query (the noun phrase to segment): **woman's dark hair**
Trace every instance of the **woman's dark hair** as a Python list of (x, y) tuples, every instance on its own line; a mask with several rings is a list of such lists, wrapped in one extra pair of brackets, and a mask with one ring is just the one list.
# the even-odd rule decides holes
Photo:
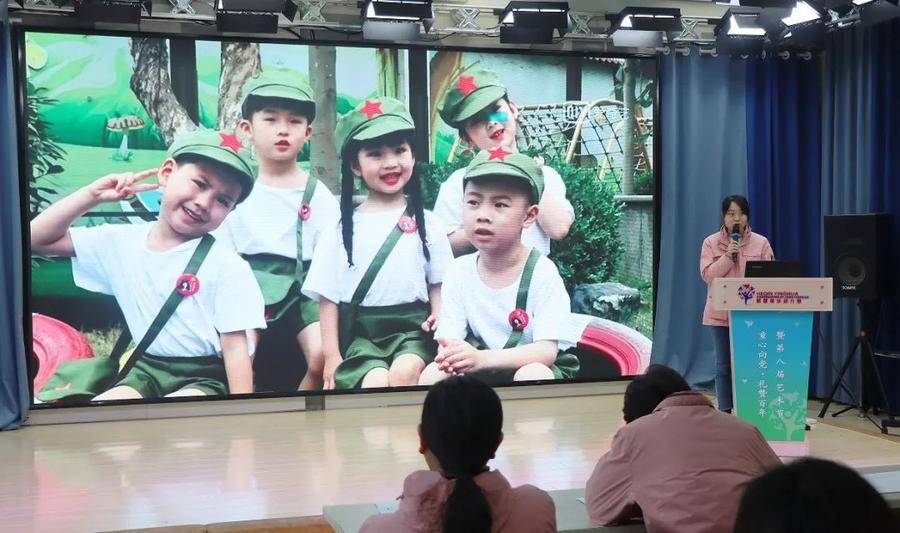
[(735, 533), (887, 533), (900, 531), (898, 521), (883, 498), (865, 479), (851, 469), (833, 462), (819, 459), (804, 459), (777, 468), (759, 477), (748, 485), (740, 503), (735, 524)]
[(483, 493), (474, 480), (475, 475), (487, 470), (487, 463), (495, 453), (501, 441), (503, 416), (500, 399), (491, 387), (476, 379), (468, 376), (454, 376), (439, 382), (430, 388), (423, 405), (421, 424), (422, 437), (428, 448), (439, 462), (445, 476), (456, 479), (454, 490), (447, 501), (443, 519), (443, 533), (490, 533), (492, 523), (491, 510)]
[[(362, 149), (373, 148), (384, 146), (393, 147), (408, 143), (415, 157), (417, 151), (413, 130), (402, 130), (364, 141), (349, 140), (342, 151), (342, 173), (340, 206), (343, 244), (346, 251), (349, 265), (353, 265), (353, 218), (354, 208), (353, 199), (355, 176), (352, 170), (352, 164), (358, 161), (358, 154)], [(423, 250), (426, 260), (430, 261), (430, 254), (427, 244), (427, 237), (418, 161), (413, 168), (411, 178), (404, 188), (410, 206), (418, 228)]]
[(678, 372), (664, 365), (652, 364), (643, 375), (636, 376), (627, 387), (624, 396), (623, 415), (627, 424), (653, 412), (661, 401), (672, 394), (691, 390), (690, 386)]
[(728, 211), (732, 203), (738, 204), (743, 214), (747, 216), (749, 221), (750, 212), (749, 214), (749, 203), (746, 197), (739, 195), (731, 195), (724, 198), (722, 202), (721, 215), (724, 217)]

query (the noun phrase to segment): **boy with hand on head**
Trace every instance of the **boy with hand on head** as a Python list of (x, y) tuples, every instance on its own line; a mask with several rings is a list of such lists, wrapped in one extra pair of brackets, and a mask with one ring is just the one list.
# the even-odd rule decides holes
[(307, 364), (307, 371), (299, 385), (299, 390), (314, 390), (323, 388), (323, 361), (318, 303), (300, 292), (316, 247), (323, 233), (332, 231), (340, 217), (339, 204), (329, 190), (299, 167), (296, 157), (313, 134), (311, 124), (315, 117), (315, 102), (313, 91), (304, 80), (271, 76), (251, 79), (247, 84), (239, 128), (252, 145), (259, 167), (256, 185), (247, 200), (227, 218), (223, 228), (236, 251), (249, 262), (265, 298), (267, 322), (287, 321)]
[[(451, 84), (438, 108), (441, 118), (449, 125), (457, 129), (461, 140), (477, 150), (491, 150), (502, 149), (510, 154), (518, 152), (516, 141), (519, 111), (516, 105), (510, 101), (507, 91), (493, 71), (477, 67), (463, 72)], [(522, 240), (526, 246), (535, 248), (545, 256), (550, 253), (550, 240), (560, 240), (565, 238), (574, 219), (574, 209), (566, 197), (566, 187), (560, 175), (549, 166), (543, 166), (544, 192), (538, 200), (540, 208), (536, 221), (523, 231)], [(463, 178), (465, 169), (459, 169), (450, 175), (440, 187), (434, 210), (445, 224), (455, 257), (471, 252), (478, 247), (469, 240), (462, 228), (463, 194)]]
[(559, 350), (569, 343), (563, 338), (567, 322), (570, 318), (570, 300), (556, 266), (537, 250), (522, 244), (522, 234), (540, 217), (538, 202), (542, 195), (544, 184), (542, 172), (531, 157), (498, 149), (479, 153), (466, 170), (463, 183), (465, 194), (462, 222), (466, 239), (473, 243), (478, 252), (456, 258), (450, 265), (443, 280), (441, 316), (435, 336), (439, 344), (437, 358), (423, 371), (420, 385), (430, 384), (454, 374), (472, 374), (491, 383), (506, 383), (513, 381), (561, 379), (574, 377), (580, 366), (576, 356)]
[[(34, 253), (72, 258), (73, 278), (78, 287), (115, 296), (133, 340), (142, 339), (150, 328), (176, 287), (182, 297), (145, 352), (134, 355), (133, 367), (109, 389), (93, 399), (113, 400), (179, 396), (220, 395), (253, 392), (253, 380), (246, 330), (265, 327), (262, 296), (247, 263), (209, 235), (241, 201), (247, 198), (253, 186), (252, 167), (238, 152), (242, 145), (236, 136), (210, 131), (197, 131), (180, 135), (168, 150), (167, 157), (159, 169), (105, 176), (48, 207), (31, 222), (31, 242)], [(162, 187), (163, 191), (158, 221), (146, 224), (108, 224), (92, 227), (71, 227), (75, 220), (102, 203), (117, 202), (137, 193)], [(185, 266), (200, 254), (201, 261), (196, 274), (185, 274)], [(159, 184), (141, 183), (154, 176)]]

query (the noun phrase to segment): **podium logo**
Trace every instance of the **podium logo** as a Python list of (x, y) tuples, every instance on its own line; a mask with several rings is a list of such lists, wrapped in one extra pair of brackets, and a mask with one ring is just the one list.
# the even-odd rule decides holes
[(754, 298), (755, 292), (755, 288), (748, 283), (744, 283), (744, 284), (740, 286), (738, 290), (738, 294), (744, 301), (744, 305), (749, 305), (750, 301)]

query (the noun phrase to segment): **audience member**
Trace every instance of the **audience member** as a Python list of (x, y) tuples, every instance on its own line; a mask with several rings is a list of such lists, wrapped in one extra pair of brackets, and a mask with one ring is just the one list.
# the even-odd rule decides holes
[(852, 469), (822, 459), (804, 459), (775, 469), (761, 476), (748, 485), (740, 504), (734, 533), (888, 533), (900, 531), (897, 520), (882, 497), (868, 482)]
[(499, 471), (489, 469), (487, 462), (493, 458), (502, 440), (502, 407), (498, 396), (487, 384), (468, 376), (453, 376), (433, 385), (426, 396), (419, 427), (420, 449), (430, 470), (413, 472), (405, 481), (398, 512), (370, 517), (360, 531), (364, 533), (383, 532), (424, 532), (467, 533), (512, 532), (520, 533), (556, 531), (555, 505), (547, 493), (529, 484), (513, 488)]
[(677, 372), (662, 365), (651, 365), (646, 374), (636, 377), (626, 389), (623, 411), (626, 423), (615, 435), (611, 448), (599, 461), (586, 486), (586, 505), (592, 522), (601, 525), (612, 525), (642, 516), (650, 533), (730, 533), (745, 485), (760, 474), (780, 464), (778, 458), (755, 427), (733, 416), (717, 411), (701, 393), (693, 392)]

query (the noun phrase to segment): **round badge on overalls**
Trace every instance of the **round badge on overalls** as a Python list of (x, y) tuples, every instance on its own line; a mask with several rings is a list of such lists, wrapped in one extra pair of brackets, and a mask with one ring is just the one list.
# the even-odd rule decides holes
[(199, 290), (200, 283), (198, 278), (192, 274), (184, 274), (178, 278), (176, 285), (176, 290), (181, 296), (186, 297), (196, 294)]
[(404, 215), (400, 217), (398, 223), (398, 227), (405, 233), (413, 233), (417, 231), (418, 227), (416, 221), (412, 218), (408, 216)]
[(311, 216), (311, 206), (305, 202), (301, 204), (299, 211), (299, 216), (301, 220), (305, 222), (309, 220)]
[(528, 313), (524, 309), (518, 308), (510, 313), (509, 318), (509, 323), (514, 331), (522, 331), (526, 328), (528, 324), (530, 319)]

